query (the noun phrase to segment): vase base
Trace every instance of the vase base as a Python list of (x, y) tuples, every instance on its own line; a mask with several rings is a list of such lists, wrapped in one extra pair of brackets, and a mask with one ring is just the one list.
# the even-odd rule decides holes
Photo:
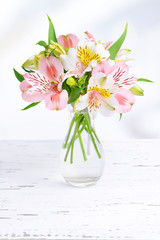
[(96, 183), (100, 178), (101, 177), (90, 177), (76, 178), (72, 178), (64, 177), (65, 181), (71, 185), (76, 187), (80, 187), (81, 188), (90, 186)]

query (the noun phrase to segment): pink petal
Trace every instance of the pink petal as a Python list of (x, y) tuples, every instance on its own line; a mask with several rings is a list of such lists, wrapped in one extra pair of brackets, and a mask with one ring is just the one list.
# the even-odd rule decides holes
[(63, 46), (68, 48), (68, 42), (65, 35), (60, 35), (58, 38), (58, 43), (59, 43)]
[(47, 108), (51, 110), (60, 110), (64, 109), (67, 105), (68, 101), (68, 94), (66, 90), (63, 90), (62, 92), (55, 94), (51, 94), (47, 96), (46, 97), (45, 101), (46, 107)]
[(87, 31), (85, 33), (87, 36), (87, 40), (89, 40), (93, 42), (97, 42), (96, 41), (93, 35)]
[(27, 73), (22, 76), (26, 79), (20, 84), (20, 89), (22, 92), (22, 96), (23, 100), (27, 101), (28, 102), (35, 102), (43, 100), (45, 98), (46, 94), (51, 93), (49, 92), (53, 91), (53, 88), (51, 84), (47, 78), (44, 77), (46, 76), (41, 75), (38, 73)]
[(67, 34), (69, 41), (69, 48), (76, 48), (78, 44), (79, 40), (79, 38), (74, 34)]
[(35, 91), (30, 90), (32, 91), (29, 91), (22, 93), (22, 98), (24, 101), (31, 102), (38, 102), (44, 100), (46, 96), (46, 94), (37, 94), (33, 92)]
[(128, 90), (123, 88), (120, 88), (116, 94), (115, 97), (117, 100), (119, 104), (119, 105), (116, 110), (119, 113), (123, 113), (127, 112), (131, 110), (132, 106), (135, 102), (135, 98), (133, 94)]
[(122, 85), (129, 86), (130, 89), (131, 87), (131, 85), (135, 85), (136, 81), (137, 83), (137, 78), (135, 77), (127, 77), (123, 80)]
[(62, 45), (67, 48), (76, 48), (79, 41), (79, 38), (74, 34), (67, 34), (66, 36), (64, 35), (60, 35), (58, 38), (58, 42)]
[(112, 68), (108, 62), (109, 61), (103, 61), (101, 62), (94, 67), (92, 73), (92, 77), (95, 73), (100, 72), (104, 73), (107, 77), (111, 72), (112, 70)]
[(47, 77), (50, 81), (55, 80), (60, 81), (59, 78), (59, 76), (64, 74), (63, 66), (62, 65), (60, 61), (56, 58), (52, 56), (51, 56), (47, 59), (46, 57), (41, 59), (39, 62), (39, 71)]
[(24, 80), (20, 83), (20, 87), (19, 85), (21, 91), (23, 92), (27, 90), (33, 86), (25, 80)]
[(111, 75), (112, 75), (114, 79), (116, 84), (120, 84), (127, 76), (128, 78), (129, 69), (128, 65), (127, 65), (122, 61), (118, 62), (112, 67), (112, 70)]

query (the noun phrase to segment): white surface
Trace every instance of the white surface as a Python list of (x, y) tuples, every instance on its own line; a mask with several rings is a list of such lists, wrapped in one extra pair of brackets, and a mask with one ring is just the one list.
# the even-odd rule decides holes
[(104, 142), (106, 157), (106, 166), (102, 179), (94, 186), (82, 189), (71, 187), (64, 182), (58, 172), (58, 159), (60, 146), (60, 142), (52, 141), (41, 142), (13, 141), (0, 142), (0, 239), (29, 239), (33, 238), (42, 239), (113, 239), (160, 240), (160, 157), (160, 140), (136, 140), (134, 141), (110, 141)]

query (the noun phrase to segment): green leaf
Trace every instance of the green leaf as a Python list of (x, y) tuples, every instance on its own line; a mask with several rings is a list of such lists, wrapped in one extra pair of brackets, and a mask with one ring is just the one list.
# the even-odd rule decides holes
[(71, 88), (71, 91), (69, 97), (68, 104), (70, 104), (76, 101), (79, 97), (81, 93), (81, 88), (75, 87), (75, 86)]
[(54, 55), (54, 50), (56, 49), (53, 49), (49, 55), (49, 56), (53, 56), (56, 57), (55, 53)]
[(66, 82), (68, 80), (66, 79), (62, 84), (62, 89), (67, 91), (69, 96), (69, 93), (70, 95), (71, 89)]
[(147, 82), (154, 83), (153, 81), (146, 79), (142, 78), (138, 78), (140, 79), (137, 79), (137, 81)]
[(40, 41), (37, 43), (35, 44), (38, 45), (43, 46), (46, 50), (47, 47), (47, 43), (44, 41)]
[(24, 77), (18, 72), (13, 68), (14, 73), (17, 79), (21, 82), (24, 80)]
[(41, 102), (34, 102), (36, 103), (31, 103), (31, 104), (20, 110), (26, 110), (39, 104)]
[(120, 115), (119, 122), (122, 118), (122, 113), (120, 113)]
[(127, 32), (127, 28), (128, 24), (126, 24), (125, 29), (123, 33), (120, 37), (108, 50), (110, 54), (110, 57), (108, 57), (112, 60), (114, 60), (123, 43), (126, 37)]
[(88, 75), (85, 75), (83, 76), (80, 78), (79, 77), (78, 84), (81, 85), (85, 84), (85, 83), (87, 76)]
[(55, 42), (58, 42), (56, 36), (55, 30), (52, 22), (49, 16), (48, 15), (49, 24), (48, 39), (48, 44), (50, 44), (51, 40)]

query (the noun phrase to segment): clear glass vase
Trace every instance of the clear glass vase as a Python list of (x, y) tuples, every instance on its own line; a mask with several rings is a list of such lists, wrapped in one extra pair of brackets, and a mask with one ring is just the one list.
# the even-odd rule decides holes
[(74, 113), (73, 110), (70, 110), (71, 119), (68, 132), (66, 137), (63, 143), (60, 156), (60, 170), (61, 174), (67, 183), (77, 187), (83, 187), (91, 185), (98, 181), (102, 175), (104, 167), (104, 158), (103, 149), (101, 144), (96, 133), (95, 129), (93, 125), (95, 123), (91, 119), (87, 111), (83, 111)]

